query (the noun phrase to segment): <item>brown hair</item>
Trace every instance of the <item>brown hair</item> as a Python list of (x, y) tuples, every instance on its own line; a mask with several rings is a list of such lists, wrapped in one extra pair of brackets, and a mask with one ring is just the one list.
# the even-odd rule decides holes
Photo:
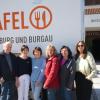
[(76, 53), (77, 59), (79, 57), (80, 53), (78, 49), (79, 42), (80, 43), (82, 43), (84, 47), (83, 54), (84, 54), (83, 58), (85, 59), (87, 55), (87, 49), (86, 45), (84, 41), (79, 41), (76, 45)]
[(42, 55), (42, 49), (39, 47), (35, 47), (33, 51), (33, 56), (35, 51), (35, 50), (40, 51), (40, 55)]
[(22, 45), (21, 50), (22, 53), (26, 48), (29, 52), (29, 47), (26, 45)]

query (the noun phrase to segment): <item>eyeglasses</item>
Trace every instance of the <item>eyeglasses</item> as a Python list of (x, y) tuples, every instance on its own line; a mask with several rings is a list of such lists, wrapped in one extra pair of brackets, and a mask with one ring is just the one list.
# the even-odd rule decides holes
[(84, 45), (78, 45), (78, 47), (84, 47)]

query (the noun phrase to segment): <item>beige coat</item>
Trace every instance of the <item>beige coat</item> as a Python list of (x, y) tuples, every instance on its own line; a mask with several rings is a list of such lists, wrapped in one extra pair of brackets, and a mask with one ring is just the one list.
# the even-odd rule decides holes
[(86, 77), (86, 78), (91, 80), (93, 76), (94, 78), (96, 71), (96, 64), (94, 59), (91, 53), (89, 51), (87, 54), (87, 57), (84, 59), (80, 57), (77, 59), (76, 64), (76, 71), (79, 71), (83, 73)]

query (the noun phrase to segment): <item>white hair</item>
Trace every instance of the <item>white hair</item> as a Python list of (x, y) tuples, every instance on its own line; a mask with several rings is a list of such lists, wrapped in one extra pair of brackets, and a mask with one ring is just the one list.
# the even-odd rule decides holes
[(3, 50), (7, 45), (12, 46), (12, 43), (10, 41), (6, 41), (8, 42), (3, 43)]

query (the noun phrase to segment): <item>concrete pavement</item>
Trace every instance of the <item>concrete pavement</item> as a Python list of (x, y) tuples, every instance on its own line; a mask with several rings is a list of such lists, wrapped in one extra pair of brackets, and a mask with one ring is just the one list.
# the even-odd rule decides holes
[(100, 63), (96, 63), (97, 72), (96, 77), (92, 79), (93, 81), (93, 91), (91, 100), (100, 100)]

